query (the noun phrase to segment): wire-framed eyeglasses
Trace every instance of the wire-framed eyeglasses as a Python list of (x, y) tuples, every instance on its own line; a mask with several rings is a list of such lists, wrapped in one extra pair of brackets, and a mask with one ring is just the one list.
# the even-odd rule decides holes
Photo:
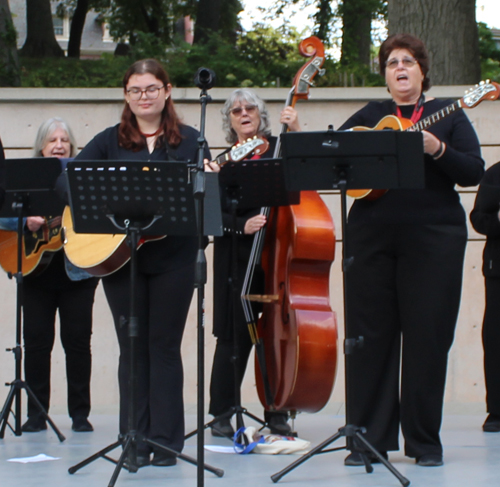
[(408, 68), (415, 66), (418, 62), (415, 58), (406, 57), (401, 60), (400, 60), (396, 58), (391, 59), (386, 62), (386, 68), (391, 69), (395, 69), (400, 65), (398, 64), (402, 63), (403, 67)]

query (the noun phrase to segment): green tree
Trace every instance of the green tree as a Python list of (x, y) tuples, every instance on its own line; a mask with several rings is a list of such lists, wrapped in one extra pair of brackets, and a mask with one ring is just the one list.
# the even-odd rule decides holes
[(0, 86), (20, 86), (20, 74), (16, 43), (17, 39), (17, 34), (13, 24), (10, 10), (8, 0), (0, 0)]

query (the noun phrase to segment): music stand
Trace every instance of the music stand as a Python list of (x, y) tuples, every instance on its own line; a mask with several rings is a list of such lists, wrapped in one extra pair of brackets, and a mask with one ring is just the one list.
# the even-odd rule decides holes
[[(54, 190), (55, 182), (61, 171), (61, 165), (58, 158), (33, 158), (29, 159), (5, 159), (5, 175), (6, 183), (5, 200), (0, 213), (0, 217), (17, 217), (17, 272), (8, 278), (16, 278), (16, 344), (14, 348), (5, 349), (14, 353), (15, 365), (15, 380), (6, 384), (11, 387), (0, 416), (0, 438), (3, 439), (7, 424), (17, 437), (22, 435), (21, 390), (25, 389), (29, 398), (52, 428), (61, 442), (65, 440), (64, 436), (59, 430), (27, 383), (22, 380), (22, 349), (21, 344), (22, 326), (23, 290), (22, 258), (24, 250), (23, 245), (23, 218), (28, 216), (51, 215), (61, 215), (64, 205)], [(8, 422), (8, 418), (15, 400), (14, 414), (15, 424), (13, 429)]]
[[(343, 243), (342, 262), (345, 344), (344, 342), (345, 369), (346, 424), (330, 437), (284, 469), (270, 477), (275, 484), (285, 475), (298, 466), (317, 454), (346, 449), (356, 440), (375, 456), (405, 487), (411, 482), (406, 478), (365, 439), (366, 428), (350, 423), (349, 355), (363, 345), (363, 337), (349, 337), (349, 320), (346, 303), (346, 275), (353, 260), (349, 255), (346, 230), (347, 218), (347, 208), (346, 195), (347, 189), (388, 189), (405, 188), (420, 189), (424, 187), (423, 145), (421, 133), (387, 131), (365, 132), (336, 132), (330, 127), (327, 132), (290, 133), (282, 135), (283, 157), (287, 164), (287, 181), (291, 190), (318, 190), (339, 189), (341, 194), (341, 212)], [(342, 437), (346, 437), (346, 446), (327, 450), (326, 447)], [(360, 452), (367, 474), (374, 471), (368, 456)]]
[[(69, 195), (75, 231), (79, 233), (126, 233), (131, 252), (130, 267), (130, 315), (127, 322), (130, 345), (130, 361), (129, 365), (130, 387), (128, 415), (128, 431), (116, 441), (68, 470), (72, 474), (100, 457), (117, 464), (108, 487), (114, 486), (122, 467), (133, 473), (137, 472), (137, 446), (143, 444), (159, 449), (194, 465), (199, 465), (195, 459), (140, 435), (137, 431), (136, 395), (137, 391), (136, 356), (136, 340), (139, 328), (138, 317), (136, 312), (135, 286), (137, 271), (137, 245), (141, 235), (175, 235), (188, 236), (197, 234), (197, 223), (190, 170), (186, 162), (98, 161), (73, 161), (68, 164)], [(123, 450), (118, 461), (108, 457), (107, 453), (122, 445)], [(203, 468), (221, 477), (225, 472), (204, 463)], [(123, 465), (128, 458), (128, 466)]]
[[(233, 332), (233, 358), (234, 392), (235, 404), (226, 412), (217, 416), (203, 427), (207, 428), (214, 425), (222, 419), (230, 418), (235, 414), (236, 418), (237, 431), (244, 426), (243, 414), (265, 427), (267, 423), (249, 412), (241, 403), (241, 392), (238, 384), (240, 375), (240, 360), (236, 337), (237, 315), (237, 306), (240, 306), (243, 298), (239, 293), (238, 276), (238, 236), (236, 231), (237, 219), (237, 210), (265, 207), (289, 206), (300, 202), (300, 192), (288, 192), (286, 188), (282, 159), (258, 159), (227, 163), (221, 168), (219, 179), (226, 205), (230, 210), (232, 224), (231, 241), (231, 281)], [(254, 331), (251, 335), (263, 379), (264, 391), (266, 402), (271, 405), (274, 401), (274, 397), (268, 380), (263, 341)], [(245, 317), (251, 329), (256, 329), (254, 321), (247, 313)], [(256, 249), (259, 256), (262, 248)], [(188, 437), (196, 432), (192, 432)]]

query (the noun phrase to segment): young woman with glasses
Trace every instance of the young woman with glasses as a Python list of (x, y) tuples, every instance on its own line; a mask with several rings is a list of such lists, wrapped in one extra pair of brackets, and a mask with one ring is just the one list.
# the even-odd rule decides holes
[[(194, 287), (195, 260), (197, 251), (197, 237), (168, 236), (160, 240), (151, 241), (140, 247), (137, 257), (138, 270), (136, 292), (139, 333), (136, 342), (138, 387), (137, 396), (138, 434), (179, 452), (183, 450), (184, 443), (183, 369), (181, 358), (181, 342)], [(172, 87), (167, 74), (159, 62), (151, 58), (133, 63), (123, 78), (125, 104), (120, 123), (101, 132), (83, 149), (77, 158), (85, 160), (196, 161), (199, 132), (181, 122), (176, 113), (172, 99)], [(120, 348), (119, 371), (120, 403), (120, 433), (127, 433), (130, 347), (127, 326), (122, 326), (123, 318), (129, 317), (130, 266), (126, 265), (114, 273), (103, 278), (103, 286), (112, 312)], [(139, 467), (148, 465), (163, 466), (175, 465), (176, 458), (158, 449), (150, 459), (150, 449), (142, 447), (138, 450), (137, 462)], [(204, 156), (211, 157), (207, 149)]]

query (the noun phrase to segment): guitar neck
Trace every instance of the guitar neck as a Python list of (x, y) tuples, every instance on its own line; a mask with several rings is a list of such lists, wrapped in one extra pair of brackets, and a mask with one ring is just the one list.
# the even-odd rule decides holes
[(405, 131), (410, 131), (419, 132), (426, 129), (462, 108), (461, 100), (457, 100), (457, 101), (440, 110), (425, 118), (419, 121), (407, 129)]

